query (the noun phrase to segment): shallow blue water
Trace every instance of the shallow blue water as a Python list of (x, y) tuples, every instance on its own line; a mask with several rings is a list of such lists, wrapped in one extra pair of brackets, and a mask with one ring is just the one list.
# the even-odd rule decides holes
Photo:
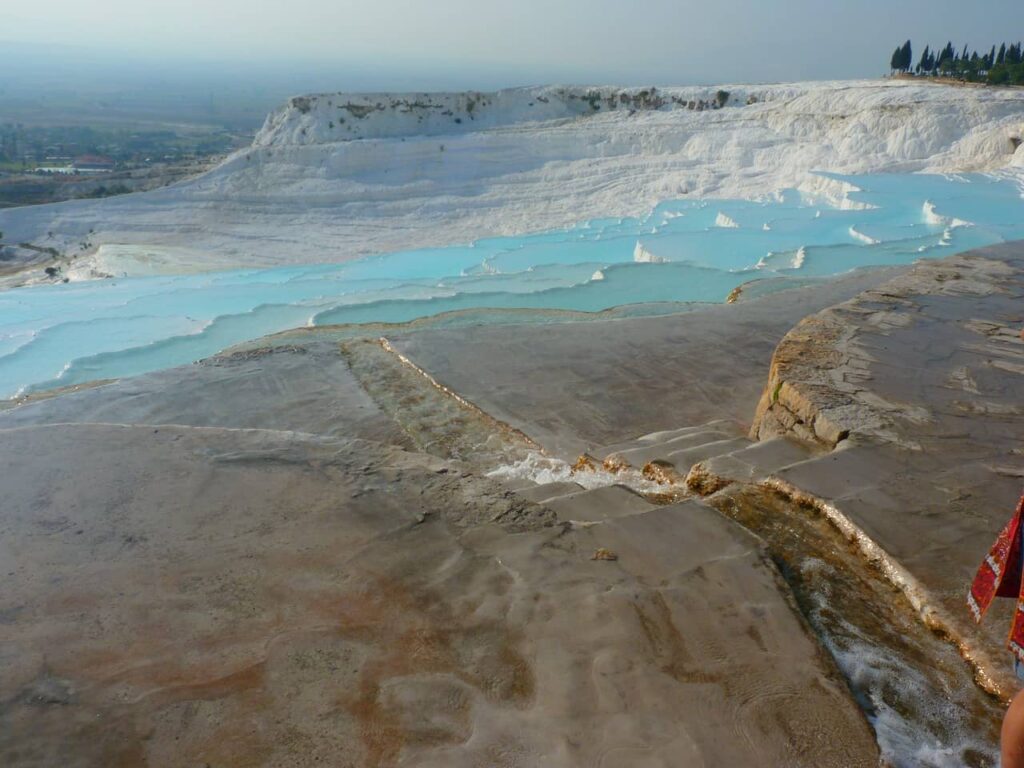
[(511, 237), (482, 239), (470, 245), (418, 250), (368, 258), (354, 263), (118, 279), (29, 287), (0, 293), (0, 397), (95, 379), (132, 375), (197, 360), (232, 345), (290, 327), (339, 323), (402, 322), (453, 310), (476, 308), (524, 308), (598, 311), (635, 302), (723, 301), (733, 288), (752, 279), (776, 275), (822, 277), (865, 266), (907, 263), (919, 258), (936, 258), (983, 245), (1024, 238), (1024, 201), (1017, 179), (991, 176), (879, 175), (843, 178), (861, 188), (850, 199), (873, 206), (864, 210), (840, 210), (809, 204), (791, 190), (772, 202), (724, 200), (662, 202), (646, 217), (594, 220), (566, 230)]

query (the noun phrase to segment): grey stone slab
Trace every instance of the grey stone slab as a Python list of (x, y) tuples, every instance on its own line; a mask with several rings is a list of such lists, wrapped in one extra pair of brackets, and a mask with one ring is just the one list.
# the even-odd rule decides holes
[(0, 428), (31, 424), (64, 423), (173, 424), (192, 426), (268, 429), (344, 437), (357, 437), (401, 444), (408, 444), (398, 425), (378, 408), (352, 375), (336, 344), (313, 344), (213, 358), (206, 361), (141, 376), (0, 411)]
[(521, 430), (556, 455), (571, 461), (581, 453), (677, 425), (697, 425), (724, 418), (748, 427), (751, 422), (773, 350), (785, 333), (806, 315), (849, 298), (904, 270), (859, 271), (811, 286), (786, 291), (731, 305), (696, 305), (692, 311), (670, 316), (515, 328), (491, 326), (399, 333), (388, 336), (396, 347), (441, 382), (501, 420)]
[(652, 509), (654, 506), (637, 494), (622, 486), (614, 485), (563, 496), (547, 501), (546, 506), (555, 511), (561, 520), (577, 522), (599, 522), (613, 518), (631, 515)]
[(902, 460), (902, 455), (896, 450), (880, 450), (874, 446), (851, 446), (824, 455), (793, 464), (775, 473), (782, 479), (812, 494), (825, 499), (838, 499), (876, 488), (889, 478), (895, 462)]
[(808, 447), (793, 440), (777, 438), (746, 446), (731, 453), (710, 458), (705, 463), (706, 468), (713, 474), (741, 481), (750, 481), (766, 477), (784, 468), (806, 460), (812, 455)]
[(663, 457), (673, 452), (721, 441), (736, 436), (720, 431), (698, 431), (690, 434), (681, 436), (661, 442), (650, 441), (638, 446), (608, 454), (626, 462), (631, 466), (640, 468), (652, 460)]
[(540, 485), (535, 485), (516, 491), (519, 496), (528, 500), (540, 503), (559, 497), (579, 492), (584, 490), (582, 486), (574, 482), (554, 482)]
[(721, 440), (685, 449), (670, 452), (659, 458), (671, 464), (681, 473), (685, 473), (695, 464), (715, 456), (727, 454), (750, 445), (751, 441), (746, 438), (732, 438)]
[(591, 455), (602, 459), (610, 454), (665, 442), (707, 431), (735, 433), (741, 428), (737, 423), (727, 420), (715, 420), (706, 424), (653, 432), (634, 439), (595, 448), (590, 451)]
[[(697, 508), (651, 509), (634, 524), (628, 518), (570, 530), (552, 524), (549, 510), (522, 503), (496, 483), (454, 472), (441, 460), (372, 442), (254, 429), (63, 424), (0, 429), (3, 502), (0, 506), (0, 560), (5, 568), (0, 613), (0, 760), (5, 767), (144, 765), (380, 765), (381, 749), (410, 765), (455, 768), (494, 764), (494, 755), (513, 755), (514, 763), (562, 768), (608, 763), (609, 754), (634, 766), (655, 758), (660, 764), (876, 766), (877, 749), (862, 713), (823, 662), (751, 539)], [(599, 546), (617, 550), (617, 562), (590, 559)], [(811, 746), (794, 756), (793, 738)]]

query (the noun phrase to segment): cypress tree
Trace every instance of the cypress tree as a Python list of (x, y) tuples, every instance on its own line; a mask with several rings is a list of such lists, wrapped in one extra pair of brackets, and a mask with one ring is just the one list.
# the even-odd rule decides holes
[(893, 51), (890, 60), (890, 68), (893, 73), (915, 73), (920, 76), (931, 75), (957, 76), (961, 79), (975, 82), (987, 80), (991, 84), (1024, 84), (1024, 43), (1019, 41), (1011, 44), (1001, 43), (998, 48), (994, 44), (986, 51), (973, 50), (966, 44), (959, 50), (949, 40), (943, 48), (933, 50), (927, 43), (916, 64), (913, 58), (912, 41), (908, 39)]
[(950, 68), (955, 56), (954, 50), (951, 42), (947, 42), (946, 46), (942, 51), (938, 59), (937, 68), (940, 72), (946, 72)]

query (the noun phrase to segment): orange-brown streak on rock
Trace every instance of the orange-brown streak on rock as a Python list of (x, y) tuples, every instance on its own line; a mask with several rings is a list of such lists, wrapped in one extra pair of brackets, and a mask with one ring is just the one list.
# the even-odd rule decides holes
[[(387, 680), (419, 674), (449, 674), (496, 700), (521, 704), (532, 699), (535, 681), (529, 665), (514, 647), (513, 640), (502, 631), (500, 637), (491, 638), (489, 625), (467, 626), (441, 608), (441, 599), (428, 591), (407, 587), (394, 580), (379, 578), (367, 589), (341, 598), (335, 606), (341, 634), (353, 634), (384, 651), (362, 667), (357, 692), (342, 704), (357, 721), (366, 753), (364, 765), (368, 768), (379, 768), (396, 764), (403, 747), (437, 742), (437, 736), (411, 735), (403, 728), (396, 713), (388, 711), (380, 702), (380, 693)], [(460, 658), (458, 647), (480, 632), (484, 632), (483, 642), (495, 659), (498, 669), (493, 678)]]
[(183, 700), (214, 700), (233, 696), (245, 691), (261, 689), (263, 682), (266, 662), (262, 660), (256, 663), (224, 676), (202, 680), (184, 681), (179, 684), (169, 684), (153, 692), (146, 697), (159, 704)]
[(686, 648), (685, 641), (672, 620), (671, 612), (662, 595), (658, 592), (652, 592), (651, 605), (647, 608), (638, 600), (632, 605), (653, 655), (661, 664), (662, 671), (682, 683), (719, 683), (719, 676), (697, 668)]

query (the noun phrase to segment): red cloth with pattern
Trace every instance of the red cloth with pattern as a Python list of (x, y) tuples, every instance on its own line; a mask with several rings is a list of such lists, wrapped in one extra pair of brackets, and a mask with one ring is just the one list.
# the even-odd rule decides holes
[(1024, 496), (1023, 494), (1013, 517), (1000, 533), (990, 551), (979, 568), (967, 598), (968, 606), (975, 620), (979, 623), (995, 597), (1015, 597), (1018, 601), (1007, 643), (1008, 648), (1024, 663), (1024, 586), (1021, 569), (1021, 528), (1024, 511)]

